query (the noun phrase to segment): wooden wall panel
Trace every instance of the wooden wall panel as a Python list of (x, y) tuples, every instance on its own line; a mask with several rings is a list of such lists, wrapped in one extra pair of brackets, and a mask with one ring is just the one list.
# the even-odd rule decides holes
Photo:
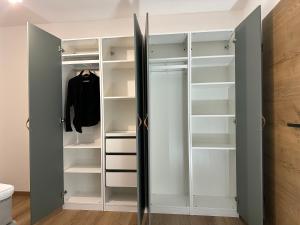
[(293, 122), (300, 123), (300, 0), (281, 0), (269, 15), (263, 20), (263, 41), (264, 45), (263, 60), (263, 112), (267, 122), (264, 131), (264, 179), (265, 209), (266, 225), (300, 225), (300, 129), (287, 127), (287, 122)]

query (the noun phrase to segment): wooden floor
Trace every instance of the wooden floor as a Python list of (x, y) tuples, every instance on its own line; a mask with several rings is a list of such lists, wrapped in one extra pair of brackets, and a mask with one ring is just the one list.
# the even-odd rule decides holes
[[(58, 212), (57, 212), (47, 218), (43, 221), (38, 223), (37, 225), (136, 225), (136, 213), (103, 212), (63, 210)], [(151, 225), (244, 225), (239, 219), (233, 218), (207, 217), (197, 216), (170, 215), (162, 214), (155, 214), (151, 216)], [(13, 197), (13, 217), (17, 224), (18, 225), (30, 225), (30, 219), (29, 196), (24, 196), (19, 195)]]

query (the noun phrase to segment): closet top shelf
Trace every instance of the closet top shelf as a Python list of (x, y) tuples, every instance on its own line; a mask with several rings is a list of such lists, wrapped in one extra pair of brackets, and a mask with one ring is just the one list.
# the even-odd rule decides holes
[(120, 63), (130, 63), (134, 62), (134, 59), (127, 59), (123, 60), (107, 60), (103, 61), (103, 64)]
[(69, 144), (64, 146), (64, 149), (101, 149), (101, 143), (85, 143), (81, 144)]
[(192, 57), (192, 66), (195, 67), (210, 67), (223, 66), (227, 66), (231, 64), (234, 60), (235, 56), (233, 55), (215, 55), (211, 56), (196, 56)]
[(192, 86), (196, 87), (199, 86), (231, 86), (235, 85), (235, 82), (233, 81), (227, 81), (223, 82), (199, 82), (195, 83), (197, 82), (192, 83)]
[(75, 57), (90, 56), (98, 56), (99, 54), (99, 52), (81, 52), (79, 53), (66, 53), (62, 54), (62, 57)]
[(150, 58), (149, 62), (152, 63), (165, 63), (180, 62), (186, 62), (188, 61), (188, 57), (172, 57), (170, 58)]
[(101, 172), (101, 167), (93, 166), (74, 166), (67, 168), (63, 171), (66, 173), (83, 173), (96, 174), (100, 174)]
[(78, 65), (93, 64), (99, 64), (99, 60), (74, 60), (70, 61), (63, 61), (62, 64), (65, 65)]

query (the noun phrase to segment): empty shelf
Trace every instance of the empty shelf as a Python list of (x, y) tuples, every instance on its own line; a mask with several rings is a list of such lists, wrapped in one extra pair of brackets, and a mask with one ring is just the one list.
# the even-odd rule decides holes
[(197, 208), (204, 208), (215, 209), (219, 209), (236, 210), (236, 202), (234, 198), (233, 197), (213, 196), (201, 196), (195, 195), (193, 201), (194, 207)]
[(202, 150), (200, 149), (207, 150), (211, 149), (214, 150), (235, 150), (236, 148), (235, 146), (230, 139), (231, 139), (229, 134), (193, 134), (192, 139), (192, 149), (197, 150)]
[(83, 52), (79, 53), (70, 53), (62, 54), (62, 57), (71, 57), (69, 58), (73, 57), (75, 58), (77, 57), (92, 56), (99, 56), (99, 52)]
[(135, 193), (113, 193), (108, 199), (106, 203), (107, 205), (112, 206), (125, 206), (123, 205), (130, 206), (137, 206), (137, 194)]
[(152, 194), (151, 197), (151, 204), (154, 206), (161, 206), (178, 207), (187, 207), (188, 205), (188, 196), (186, 195), (170, 195), (156, 194)]
[(188, 58), (186, 57), (175, 57), (173, 58), (152, 58), (149, 60), (150, 64), (153, 63), (170, 63), (174, 62), (172, 63), (177, 62), (187, 62), (188, 60)]
[(235, 84), (235, 82), (202, 82), (198, 83), (192, 83), (193, 88), (194, 87), (201, 86), (229, 86), (227, 87), (234, 86)]
[(234, 115), (234, 113), (235, 107), (233, 101), (227, 100), (193, 100), (192, 103), (192, 115), (213, 115), (211, 116), (218, 115)]
[(223, 66), (227, 66), (231, 63), (232, 63), (235, 57), (234, 55), (219, 55), (217, 56), (205, 56), (193, 57), (192, 60), (192, 66), (195, 67), (212, 67)]
[(101, 172), (101, 168), (96, 166), (74, 166), (70, 167), (64, 170), (65, 173), (83, 173), (96, 174), (100, 174)]
[(208, 114), (204, 114), (202, 115), (192, 115), (193, 118), (233, 118), (236, 116), (233, 114), (213, 114), (215, 115)]
[(70, 197), (65, 199), (65, 203), (82, 204), (102, 204), (102, 197), (101, 199), (100, 194), (82, 194), (78, 193), (78, 194), (71, 195)]
[(100, 149), (101, 147), (101, 143), (93, 142), (95, 143), (90, 143), (74, 144), (69, 144), (64, 146), (65, 149), (84, 149), (93, 148)]
[(89, 65), (95, 64), (99, 64), (99, 60), (75, 60), (71, 61), (63, 61), (62, 64), (65, 65), (80, 65), (91, 64)]
[(109, 60), (103, 61), (103, 64), (110, 64), (125, 63), (132, 63), (135, 61), (132, 59), (127, 59), (125, 60)]
[(135, 98), (135, 96), (107, 96), (105, 97), (104, 98), (104, 99), (109, 100), (134, 100)]
[(136, 135), (136, 131), (108, 131), (110, 132), (106, 132), (106, 137), (135, 137)]

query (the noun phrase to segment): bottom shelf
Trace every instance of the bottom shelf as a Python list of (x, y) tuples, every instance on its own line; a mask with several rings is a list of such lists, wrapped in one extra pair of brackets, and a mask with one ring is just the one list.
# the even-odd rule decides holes
[(189, 199), (188, 195), (179, 195), (159, 194), (152, 194), (151, 197), (151, 212), (153, 213), (174, 214), (189, 214)]
[(194, 215), (198, 215), (217, 216), (234, 217), (238, 217), (237, 210), (237, 205), (235, 199), (232, 197), (212, 196), (200, 196), (196, 195), (193, 199), (193, 206), (191, 210), (191, 214)]
[(85, 193), (75, 193), (77, 194), (73, 194), (65, 198), (64, 207), (64, 209), (69, 209), (80, 210), (78, 209), (85, 210), (103, 210), (103, 206), (102, 199), (100, 196), (100, 194), (94, 193), (87, 194)]
[(105, 211), (112, 211), (131, 212), (136, 212), (137, 210), (137, 189), (135, 188), (125, 188), (107, 187), (106, 190), (106, 197), (105, 208), (104, 206)]

